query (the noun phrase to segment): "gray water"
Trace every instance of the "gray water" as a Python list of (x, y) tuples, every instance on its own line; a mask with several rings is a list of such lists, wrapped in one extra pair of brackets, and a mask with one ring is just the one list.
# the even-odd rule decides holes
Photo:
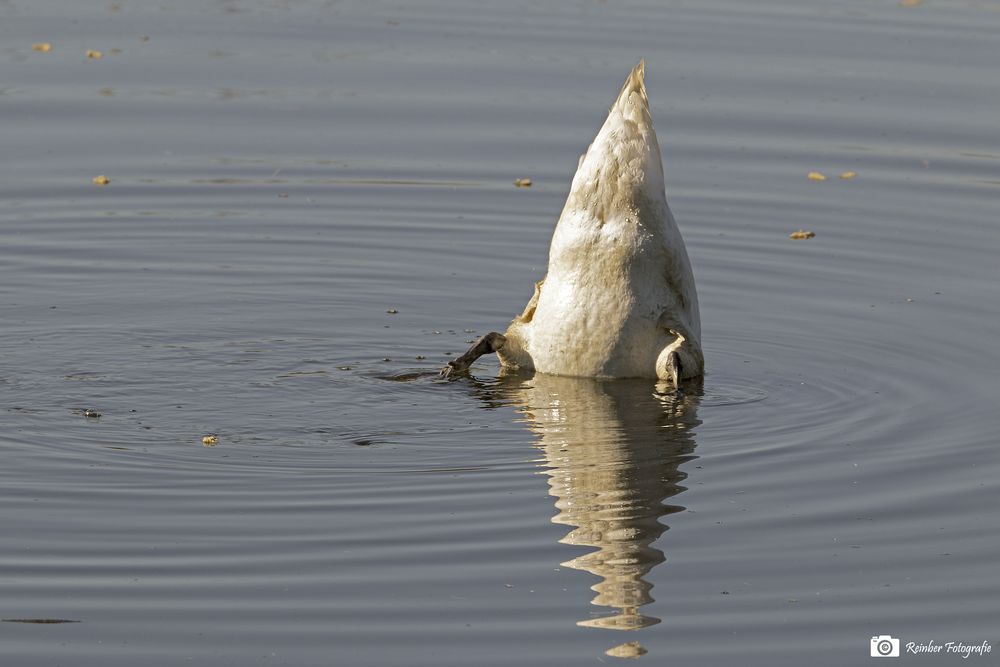
[[(991, 642), (995, 650), (973, 664), (998, 660), (998, 404), (1000, 130), (1000, 5), (993, 1), (929, 0), (911, 8), (891, 0), (424, 3), (273, 1), (6, 0), (0, 14), (0, 619), (68, 619), (77, 623), (0, 623), (0, 663), (6, 665), (577, 665), (619, 661), (604, 652), (628, 641), (642, 644), (644, 665), (867, 665), (873, 635), (891, 634), (905, 642)], [(500, 375), (495, 359), (482, 359), (468, 380), (438, 383), (431, 374), (477, 335), (506, 327), (545, 272), (548, 242), (575, 167), (629, 69), (641, 56), (664, 157), (669, 198), (694, 266), (701, 305), (708, 374), (681, 399), (654, 383)], [(960, 656), (910, 655), (919, 664), (959, 664)], [(808, 241), (787, 238), (798, 228), (816, 232)]]

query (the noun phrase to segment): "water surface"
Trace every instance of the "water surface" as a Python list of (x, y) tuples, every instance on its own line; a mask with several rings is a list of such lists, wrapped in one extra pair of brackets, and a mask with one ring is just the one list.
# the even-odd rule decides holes
[[(63, 619), (76, 624), (0, 623), (0, 656), (10, 665), (577, 665), (616, 661), (604, 651), (639, 641), (648, 664), (842, 665), (867, 663), (871, 636), (997, 644), (997, 478), (998, 202), (1000, 12), (993, 2), (929, 0), (910, 8), (891, 1), (536, 3), (180, 2), (0, 2), (0, 108), (4, 116), (0, 170), (0, 619)], [(705, 383), (680, 399), (650, 381), (607, 382), (502, 374), (485, 358), (468, 381), (440, 383), (430, 374), (478, 335), (505, 327), (545, 272), (548, 241), (576, 165), (625, 75), (641, 56), (665, 162), (669, 194), (698, 280), (707, 362)], [(918, 656), (923, 664), (954, 664), (955, 656)], [(817, 233), (807, 242), (787, 238), (799, 228)]]

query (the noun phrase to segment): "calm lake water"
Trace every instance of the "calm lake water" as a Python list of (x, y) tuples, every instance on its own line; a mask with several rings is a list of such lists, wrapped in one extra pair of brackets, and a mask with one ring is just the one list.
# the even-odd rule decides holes
[[(994, 652), (969, 664), (995, 664), (1000, 657), (998, 381), (1000, 213), (1000, 4), (991, 0), (877, 0), (495, 3), (424, 2), (7, 0), (0, 3), (0, 609), (2, 620), (63, 619), (76, 623), (0, 623), (0, 661), (4, 666), (343, 665), (587, 665), (646, 650), (641, 665), (867, 665), (872, 635), (890, 634), (906, 642), (992, 642)], [(500, 375), (495, 358), (483, 359), (469, 380), (439, 383), (429, 375), (481, 333), (505, 328), (545, 272), (548, 242), (577, 164), (628, 71), (643, 56), (671, 199), (698, 280), (707, 364), (704, 386), (680, 400), (654, 383)], [(919, 664), (961, 664), (958, 655), (911, 655)], [(788, 239), (798, 228), (816, 232), (810, 241)]]

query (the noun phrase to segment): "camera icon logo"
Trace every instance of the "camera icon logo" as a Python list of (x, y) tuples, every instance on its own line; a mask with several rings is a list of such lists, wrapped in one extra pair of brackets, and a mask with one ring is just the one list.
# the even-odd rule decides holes
[(879, 635), (871, 638), (870, 653), (871, 657), (899, 657), (900, 653), (899, 647), (900, 645), (900, 640), (889, 635)]

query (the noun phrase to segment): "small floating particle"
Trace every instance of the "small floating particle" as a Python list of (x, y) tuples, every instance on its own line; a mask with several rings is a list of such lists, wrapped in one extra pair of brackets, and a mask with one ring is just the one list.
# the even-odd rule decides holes
[(607, 650), (605, 654), (612, 657), (627, 659), (635, 659), (645, 655), (648, 651), (638, 641), (633, 641), (618, 645)]
[(204, 446), (209, 447), (215, 446), (218, 442), (218, 436), (213, 434), (209, 434), (202, 437), (201, 441)]
[(105, 186), (110, 183), (110, 179), (104, 175), (98, 175), (93, 178), (92, 181), (95, 185), (101, 186)]
[(392, 308), (385, 311), (389, 314), (398, 314), (399, 311), (395, 308)]
[(803, 230), (798, 230), (789, 234), (789, 238), (795, 240), (800, 240), (809, 239), (815, 237), (815, 233), (811, 231)]
[(83, 416), (89, 418), (99, 418), (103, 415), (99, 412), (90, 408), (83, 410)]
[(140, 37), (140, 41), (143, 42), (149, 42), (150, 40), (150, 36), (146, 35), (144, 35)]
[(856, 172), (848, 170), (841, 173), (840, 176), (841, 179), (848, 180), (855, 178), (857, 176)]
[(42, 52), (47, 52), (51, 51), (52, 47), (51, 43), (45, 42), (36, 43), (31, 46), (33, 51)]
[(86, 50), (86, 57), (89, 59), (100, 59), (103, 57), (103, 53), (98, 50)]
[(532, 186), (532, 180), (529, 178), (519, 178), (514, 180), (514, 185), (519, 188), (530, 187)]
[(826, 176), (820, 172), (812, 171), (807, 174), (807, 179), (815, 181), (823, 181), (828, 180)]

